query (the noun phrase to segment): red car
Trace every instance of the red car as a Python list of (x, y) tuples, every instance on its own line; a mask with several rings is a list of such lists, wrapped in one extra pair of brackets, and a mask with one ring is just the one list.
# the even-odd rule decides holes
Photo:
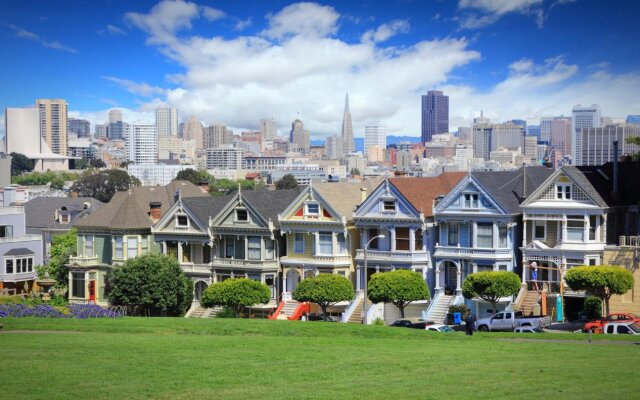
[(593, 330), (594, 333), (602, 333), (603, 326), (607, 323), (612, 322), (627, 322), (640, 323), (640, 317), (634, 314), (628, 313), (612, 313), (603, 319), (591, 321), (585, 324), (584, 329), (583, 327), (584, 332), (589, 332), (589, 330)]

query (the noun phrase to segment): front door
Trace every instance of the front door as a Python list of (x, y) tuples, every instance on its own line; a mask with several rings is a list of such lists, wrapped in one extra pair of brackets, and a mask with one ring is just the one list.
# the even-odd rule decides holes
[(299, 272), (295, 269), (291, 269), (287, 271), (286, 278), (287, 278), (286, 291), (290, 293), (294, 291), (298, 283), (300, 282), (301, 278)]
[(455, 264), (451, 262), (447, 262), (445, 272), (445, 288), (451, 291), (455, 291), (457, 287), (457, 268)]
[(95, 303), (96, 299), (95, 290), (96, 283), (95, 280), (91, 280), (89, 283), (88, 290), (89, 288), (89, 301)]

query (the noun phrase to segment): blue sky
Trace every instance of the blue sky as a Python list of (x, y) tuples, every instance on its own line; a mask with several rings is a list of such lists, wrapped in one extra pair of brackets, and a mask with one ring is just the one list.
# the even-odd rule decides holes
[(128, 121), (153, 122), (153, 109), (161, 103), (179, 107), (182, 117), (194, 114), (204, 123), (223, 122), (235, 129), (256, 128), (260, 118), (274, 117), (283, 135), (295, 118), (301, 118), (316, 140), (339, 132), (345, 92), (349, 92), (356, 136), (361, 136), (364, 124), (385, 124), (391, 133), (418, 136), (420, 131), (420, 95), (431, 89), (441, 89), (450, 95), (450, 126), (467, 126), (480, 109), (495, 122), (521, 117), (532, 123), (542, 116), (569, 115), (573, 104), (601, 104), (603, 115), (622, 118), (631, 113), (640, 114), (640, 23), (640, 2), (622, 1), (605, 4), (599, 1), (525, 0), (393, 1), (299, 3), (287, 1), (180, 2), (135, 1), (48, 2), (28, 1), (0, 2), (1, 108), (31, 106), (37, 98), (63, 98), (68, 101), (70, 114), (102, 123), (111, 107), (123, 108)]

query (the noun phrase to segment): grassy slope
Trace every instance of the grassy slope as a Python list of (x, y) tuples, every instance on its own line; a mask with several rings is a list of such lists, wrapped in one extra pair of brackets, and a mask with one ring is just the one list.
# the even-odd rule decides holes
[[(484, 334), (469, 338), (460, 333), (449, 335), (412, 330), (338, 324), (251, 320), (127, 319), (116, 320), (69, 320), (5, 319), (5, 329), (37, 329), (79, 331), (83, 333), (41, 334), (1, 334), (0, 341), (3, 357), (0, 378), (3, 396), (7, 398), (209, 398), (381, 398), (525, 398), (551, 396), (566, 398), (635, 398), (640, 387), (636, 374), (640, 366), (640, 347), (635, 345), (589, 345), (580, 343), (516, 342), (495, 340), (514, 336), (507, 334)], [(538, 337), (557, 339), (564, 335), (543, 335)]]

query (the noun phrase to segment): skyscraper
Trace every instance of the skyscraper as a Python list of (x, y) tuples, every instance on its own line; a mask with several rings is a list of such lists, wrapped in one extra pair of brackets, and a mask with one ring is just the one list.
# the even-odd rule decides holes
[(572, 110), (572, 138), (571, 155), (573, 164), (577, 166), (582, 165), (582, 128), (597, 128), (601, 126), (601, 112), (600, 107), (596, 104), (593, 105), (586, 107), (579, 105), (575, 105)]
[(128, 138), (126, 143), (127, 153), (127, 159), (136, 164), (156, 164), (158, 159), (158, 139), (155, 125), (135, 125), (131, 124), (129, 128)]
[(581, 131), (582, 141), (582, 165), (600, 165), (614, 160), (615, 156), (613, 142), (618, 140), (618, 157), (634, 154), (640, 152), (640, 145), (629, 143), (628, 138), (640, 136), (640, 126), (633, 124), (626, 124), (614, 125), (612, 124), (596, 128), (585, 128)]
[(366, 157), (369, 153), (369, 149), (373, 146), (377, 146), (383, 149), (386, 149), (387, 135), (386, 126), (365, 126), (364, 151)]
[(260, 122), (260, 130), (263, 136), (263, 140), (270, 140), (277, 136), (277, 126), (276, 122), (272, 119), (261, 119)]
[(203, 148), (207, 149), (210, 148), (215, 148), (233, 143), (233, 134), (231, 130), (228, 130), (224, 124), (215, 123), (203, 129)]
[(550, 144), (555, 150), (560, 151), (563, 156), (569, 155), (572, 148), (572, 136), (571, 131), (572, 121), (567, 117), (559, 117), (553, 119), (551, 125), (551, 137)]
[(449, 97), (444, 95), (442, 91), (428, 91), (427, 94), (422, 96), (422, 143), (431, 142), (433, 134), (448, 133), (449, 129)]
[(345, 106), (343, 116), (342, 129), (341, 133), (342, 145), (342, 150), (343, 154), (348, 154), (355, 151), (355, 145), (354, 141), (353, 134), (352, 120), (350, 111), (348, 94), (347, 92), (345, 99)]
[(68, 118), (67, 123), (67, 135), (71, 134), (77, 136), (78, 138), (85, 137), (90, 137), (90, 121), (83, 119)]
[(123, 121), (122, 114), (121, 110), (115, 109), (109, 110), (109, 120), (107, 136), (108, 136), (109, 140), (124, 140), (126, 136), (126, 132), (127, 128)]
[(65, 100), (61, 99), (36, 99), (36, 106), (39, 110), (40, 116), (40, 131), (42, 137), (51, 149), (53, 153), (66, 156), (67, 154), (67, 104)]
[(156, 128), (158, 137), (178, 136), (178, 112), (177, 108), (171, 107), (158, 107), (156, 110)]
[(304, 129), (303, 122), (297, 118), (292, 124), (292, 128), (290, 134), (290, 143), (293, 144), (293, 150), (296, 151), (309, 152), (310, 146), (310, 132)]
[(342, 155), (342, 137), (335, 135), (327, 138), (325, 144), (325, 153), (329, 159), (335, 160), (340, 158)]
[(195, 116), (190, 116), (184, 124), (183, 131), (183, 140), (195, 140), (197, 149), (203, 148), (203, 127), (201, 123), (197, 119)]

